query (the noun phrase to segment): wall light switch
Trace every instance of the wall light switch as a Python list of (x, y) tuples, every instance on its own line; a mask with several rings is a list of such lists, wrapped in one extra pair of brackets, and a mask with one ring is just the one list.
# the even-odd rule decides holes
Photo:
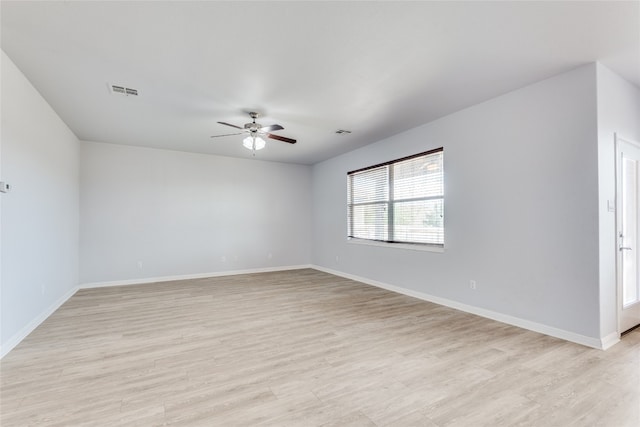
[(607, 200), (607, 208), (608, 212), (615, 212), (615, 201), (611, 200)]

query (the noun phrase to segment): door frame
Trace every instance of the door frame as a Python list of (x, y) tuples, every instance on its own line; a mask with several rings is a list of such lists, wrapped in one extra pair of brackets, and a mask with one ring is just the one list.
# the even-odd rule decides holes
[(622, 209), (621, 204), (622, 200), (621, 193), (621, 177), (622, 169), (620, 151), (622, 143), (633, 145), (640, 149), (640, 143), (625, 138), (614, 132), (615, 166), (615, 246), (616, 272), (616, 302), (617, 326), (618, 338), (624, 331), (621, 330), (621, 322), (623, 305), (622, 272), (622, 260), (621, 251), (619, 250), (620, 242), (619, 232), (622, 225)]

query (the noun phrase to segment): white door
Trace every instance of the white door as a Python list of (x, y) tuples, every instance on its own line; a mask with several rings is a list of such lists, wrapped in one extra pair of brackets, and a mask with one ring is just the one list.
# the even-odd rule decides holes
[(616, 181), (617, 193), (617, 224), (618, 246), (618, 291), (620, 332), (626, 331), (640, 324), (640, 245), (640, 145), (616, 137), (617, 177)]

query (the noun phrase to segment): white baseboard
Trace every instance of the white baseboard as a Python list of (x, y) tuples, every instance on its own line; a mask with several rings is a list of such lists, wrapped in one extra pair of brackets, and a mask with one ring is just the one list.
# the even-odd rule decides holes
[(76, 293), (79, 288), (78, 287), (74, 287), (67, 292), (41, 313), (10, 338), (6, 343), (0, 347), (0, 360), (14, 348), (62, 305)]
[(606, 350), (610, 348), (614, 345), (620, 342), (620, 334), (616, 332), (615, 332), (608, 335), (601, 339), (601, 349)]
[(377, 287), (455, 309), (532, 331), (597, 349), (605, 350), (615, 344), (619, 339), (610, 335), (602, 339), (599, 339), (578, 334), (546, 325), (497, 312), (469, 305), (455, 301), (396, 286), (324, 267), (312, 264), (312, 268), (331, 274), (360, 282)]
[(132, 285), (183, 280), (227, 276), (271, 272), (283, 271), (310, 268), (314, 268), (309, 264), (304, 265), (299, 265), (261, 268), (238, 270), (234, 270), (215, 272), (180, 275), (134, 279), (110, 281), (106, 282), (94, 282), (81, 284), (78, 288), (83, 289), (116, 286)]

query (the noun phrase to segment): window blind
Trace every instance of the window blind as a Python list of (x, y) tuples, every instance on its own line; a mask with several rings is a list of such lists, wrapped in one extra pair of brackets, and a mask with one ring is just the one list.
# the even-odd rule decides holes
[(444, 194), (443, 149), (438, 149), (350, 172), (347, 174), (348, 214), (348, 237), (394, 243), (411, 243), (444, 246)]

